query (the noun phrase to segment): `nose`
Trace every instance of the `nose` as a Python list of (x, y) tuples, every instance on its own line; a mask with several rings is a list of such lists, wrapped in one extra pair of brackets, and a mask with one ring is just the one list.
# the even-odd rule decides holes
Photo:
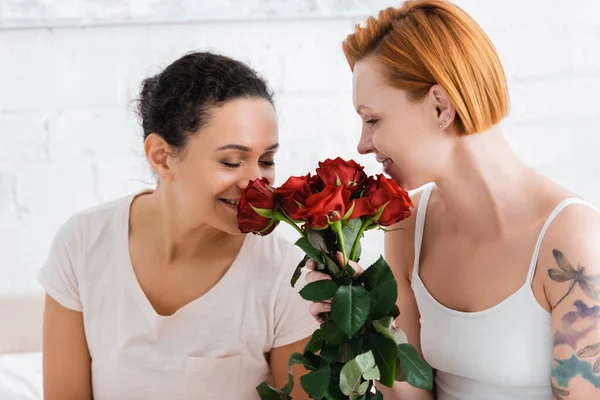
[(360, 139), (357, 146), (357, 151), (361, 154), (367, 154), (375, 152), (375, 148), (373, 144), (373, 133), (371, 127), (366, 124), (363, 124), (361, 135)]
[(237, 184), (240, 189), (243, 190), (247, 187), (250, 182), (263, 177), (262, 172), (258, 165), (251, 166), (249, 162), (238, 180)]

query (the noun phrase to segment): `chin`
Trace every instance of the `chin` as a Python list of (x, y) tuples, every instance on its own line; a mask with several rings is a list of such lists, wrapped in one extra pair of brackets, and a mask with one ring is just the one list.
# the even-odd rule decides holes
[(216, 228), (230, 235), (234, 235), (235, 236), (240, 235), (244, 235), (245, 234), (241, 233), (238, 227), (237, 221), (237, 219), (235, 223), (227, 222), (223, 222)]
[(408, 192), (419, 188), (426, 183), (421, 184), (416, 180), (409, 177), (403, 176), (398, 169), (396, 166), (385, 173), (392, 179), (404, 190)]

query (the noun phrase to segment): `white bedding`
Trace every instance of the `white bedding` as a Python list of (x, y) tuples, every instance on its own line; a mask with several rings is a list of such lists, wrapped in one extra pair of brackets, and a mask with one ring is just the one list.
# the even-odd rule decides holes
[(41, 329), (44, 297), (40, 295), (13, 297), (0, 296), (0, 400), (39, 400), (43, 399), (42, 382)]
[(42, 400), (43, 396), (42, 385), (42, 358), (41, 353), (9, 353), (5, 354), (0, 354), (0, 400)]

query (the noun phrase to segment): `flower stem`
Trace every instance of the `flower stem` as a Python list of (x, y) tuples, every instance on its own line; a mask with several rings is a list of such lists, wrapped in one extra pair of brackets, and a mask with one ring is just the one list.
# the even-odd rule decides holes
[(343, 255), (343, 258), (344, 266), (347, 262), (347, 258), (344, 240), (344, 237), (342, 229), (342, 225), (341, 221), (337, 221), (330, 225), (336, 234), (337, 234), (340, 245), (340, 248)]
[(301, 236), (302, 237), (306, 237), (306, 236), (303, 230), (283, 212), (280, 210), (275, 211), (275, 216), (274, 216), (276, 220), (284, 221), (285, 222), (294, 228)]
[(374, 218), (369, 218), (364, 221), (357, 235), (354, 243), (351, 250), (350, 256), (350, 260), (355, 261), (356, 261), (356, 254), (358, 250), (360, 244), (360, 240), (366, 228), (374, 222)]

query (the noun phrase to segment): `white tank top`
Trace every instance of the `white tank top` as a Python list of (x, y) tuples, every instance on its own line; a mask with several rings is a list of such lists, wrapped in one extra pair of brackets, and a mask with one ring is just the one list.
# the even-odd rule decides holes
[(524, 285), (509, 297), (489, 309), (477, 312), (460, 312), (444, 306), (429, 293), (419, 276), (419, 263), (427, 206), (434, 184), (424, 189), (420, 200), (416, 218), (415, 243), (415, 258), (411, 284), (420, 313), (421, 335), (421, 346), (425, 360), (436, 370), (437, 400), (551, 400), (551, 364), (553, 347), (551, 329), (551, 315), (537, 302), (532, 289), (532, 282), (543, 237), (554, 218), (569, 204), (582, 204), (598, 209), (590, 204), (576, 198), (570, 198), (561, 202), (548, 217), (539, 235)]

